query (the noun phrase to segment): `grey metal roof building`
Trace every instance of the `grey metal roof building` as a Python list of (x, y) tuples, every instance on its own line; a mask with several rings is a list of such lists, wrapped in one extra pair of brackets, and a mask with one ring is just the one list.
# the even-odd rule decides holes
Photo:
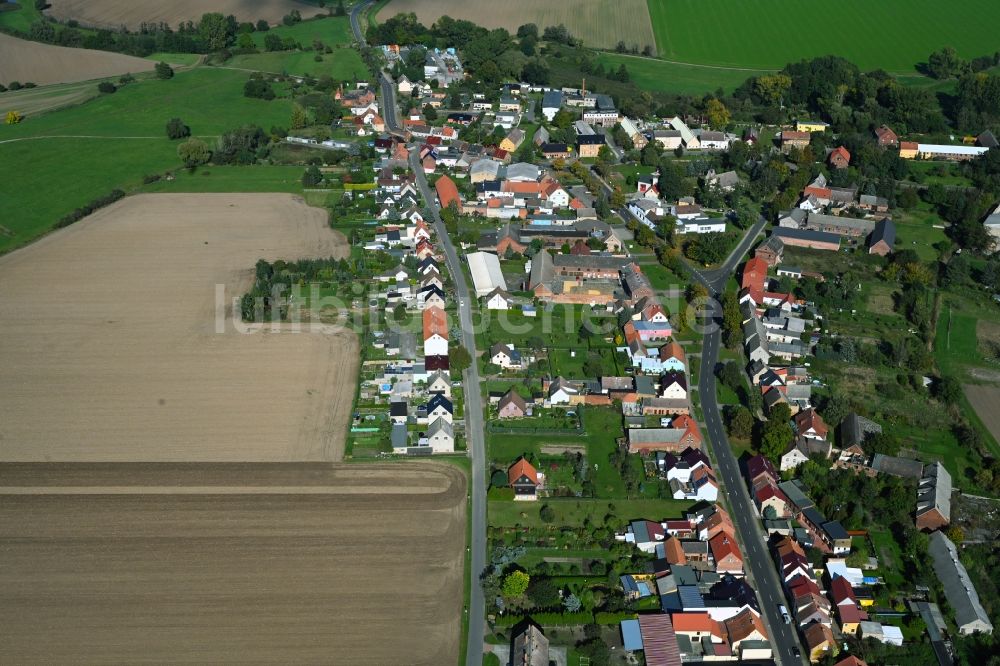
[(943, 532), (937, 531), (931, 534), (928, 550), (933, 560), (934, 569), (943, 586), (945, 594), (955, 613), (955, 621), (960, 633), (964, 635), (980, 632), (991, 634), (994, 628), (985, 610), (982, 606), (977, 593), (966, 569), (959, 559), (955, 545)]

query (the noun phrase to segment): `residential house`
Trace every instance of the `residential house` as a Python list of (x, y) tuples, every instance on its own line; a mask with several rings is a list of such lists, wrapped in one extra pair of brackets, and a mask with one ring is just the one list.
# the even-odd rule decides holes
[(793, 419), (796, 432), (798, 436), (808, 439), (826, 441), (829, 429), (819, 414), (813, 407), (797, 413)]
[(832, 168), (839, 169), (845, 169), (850, 165), (851, 153), (843, 146), (839, 146), (831, 151), (828, 158), (828, 163)]
[(508, 484), (514, 490), (515, 500), (527, 500), (532, 501), (537, 499), (537, 490), (542, 486), (541, 482), (543, 478), (531, 464), (525, 458), (521, 458), (508, 469)]
[(390, 415), (390, 421), (395, 424), (406, 424), (408, 420), (408, 404), (404, 401), (392, 401), (390, 404), (389, 417)]
[(899, 156), (904, 159), (916, 159), (919, 148), (919, 144), (915, 142), (911, 142), (901, 141), (899, 144)]
[(606, 138), (600, 134), (593, 134), (591, 135), (581, 135), (577, 137), (577, 150), (580, 157), (585, 158), (596, 158), (601, 148), (606, 145)]
[(433, 453), (452, 453), (455, 449), (455, 440), (453, 426), (450, 420), (442, 417), (436, 417), (430, 424), (426, 433), (426, 437), (429, 445)]
[(562, 377), (557, 377), (548, 385), (547, 399), (549, 403), (553, 405), (562, 404), (570, 404), (571, 400), (580, 395), (580, 388)]
[(664, 375), (660, 378), (660, 393), (659, 397), (670, 399), (683, 400), (687, 398), (687, 380), (686, 375), (682, 372), (671, 372)]
[(569, 146), (564, 143), (553, 143), (543, 143), (539, 149), (543, 156), (547, 159), (553, 160), (558, 159), (564, 159), (569, 158), (572, 154)]
[(434, 284), (430, 284), (418, 290), (417, 298), (418, 306), (423, 310), (432, 307), (443, 309), (446, 307), (446, 296), (441, 288)]
[(627, 431), (628, 447), (629, 453), (648, 453), (657, 451), (680, 452), (689, 447), (701, 448), (702, 440), (698, 425), (689, 415), (680, 415), (672, 419), (669, 427), (661, 428), (634, 428)]
[(524, 365), (521, 353), (511, 344), (496, 343), (490, 348), (489, 353), (490, 362), (504, 369), (521, 369)]
[(823, 623), (816, 622), (810, 625), (803, 631), (803, 637), (809, 660), (812, 663), (818, 663), (828, 651), (837, 654), (837, 645), (831, 629)]
[(917, 529), (933, 531), (948, 525), (950, 521), (950, 504), (952, 488), (952, 478), (940, 461), (925, 466), (923, 476), (918, 483), (916, 517), (915, 521)]
[(877, 143), (881, 148), (892, 147), (898, 147), (899, 143), (899, 137), (894, 131), (885, 125), (883, 125), (875, 130), (875, 135)]
[(524, 418), (528, 413), (528, 408), (525, 399), (516, 391), (512, 388), (507, 391), (500, 399), (498, 406), (498, 418), (502, 419), (513, 418)]
[(525, 132), (520, 129), (512, 129), (503, 140), (499, 144), (500, 149), (509, 152), (513, 152), (518, 149), (525, 139)]
[(454, 205), (461, 211), (462, 201), (455, 183), (446, 175), (442, 175), (435, 183), (435, 188), (441, 208), (445, 208)]
[(889, 218), (884, 218), (877, 223), (868, 240), (868, 250), (869, 254), (876, 254), (880, 256), (886, 256), (892, 252), (895, 241), (895, 227), (893, 221)]
[(784, 244), (780, 237), (771, 235), (757, 246), (754, 252), (754, 258), (763, 260), (768, 268), (772, 268), (780, 264), (783, 256)]
[(424, 356), (448, 355), (449, 334), (446, 315), (443, 309), (436, 307), (431, 307), (423, 311), (423, 326)]
[(441, 394), (448, 398), (451, 398), (451, 383), (449, 374), (441, 371), (437, 371), (429, 374), (426, 384), (426, 391), (430, 394)]
[(488, 310), (508, 310), (513, 302), (513, 298), (510, 293), (500, 287), (496, 287), (493, 291), (489, 292), (484, 298)]
[(716, 535), (709, 540), (709, 544), (717, 573), (724, 574), (743, 575), (743, 558), (735, 537), (723, 532)]
[(793, 148), (803, 148), (809, 145), (811, 138), (810, 133), (805, 131), (790, 131), (786, 130), (781, 132), (780, 137), (782, 151), (787, 153)]
[(728, 150), (730, 143), (730, 139), (724, 132), (714, 131), (702, 130), (698, 136), (699, 145), (702, 150), (719, 150), (721, 151)]
[(541, 108), (542, 113), (547, 121), (552, 122), (556, 114), (563, 105), (563, 95), (561, 91), (555, 90), (551, 90), (544, 93)]
[(510, 666), (549, 666), (550, 659), (549, 642), (539, 627), (529, 623), (523, 630), (514, 637), (512, 650), (510, 654)]
[(773, 656), (771, 647), (768, 642), (769, 638), (759, 612), (752, 607), (748, 607), (725, 621), (725, 628), (732, 653), (743, 661), (750, 661), (771, 660)]
[(928, 551), (931, 556), (935, 572), (943, 587), (947, 599), (955, 614), (955, 622), (961, 635), (968, 635), (974, 633), (992, 634), (993, 626), (980, 601), (978, 594), (966, 569), (959, 557), (955, 544), (941, 531), (935, 531), (930, 536)]
[(752, 494), (759, 511), (763, 517), (770, 508), (774, 513), (774, 518), (779, 519), (788, 518), (791, 514), (788, 499), (773, 481), (766, 481), (755, 487)]
[(810, 120), (796, 120), (796, 130), (800, 132), (825, 132), (829, 125), (828, 123), (822, 121)]
[(428, 424), (438, 418), (442, 418), (449, 422), (453, 422), (453, 405), (450, 399), (439, 393), (436, 393), (431, 396), (426, 405), (427, 418)]
[(660, 363), (660, 367), (664, 372), (671, 373), (679, 373), (683, 374), (686, 370), (686, 356), (681, 346), (676, 341), (672, 340), (658, 349), (658, 356)]
[[(710, 169), (705, 176), (705, 182), (708, 186), (717, 188), (721, 191), (726, 192), (730, 192), (734, 190), (740, 181), (738, 174), (734, 171), (728, 171), (721, 173), (716, 173), (714, 169)], [(704, 140), (704, 133), (701, 138)]]

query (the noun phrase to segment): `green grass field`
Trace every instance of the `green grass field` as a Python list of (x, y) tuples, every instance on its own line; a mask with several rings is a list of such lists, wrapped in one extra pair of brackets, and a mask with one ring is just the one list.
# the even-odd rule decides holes
[(167, 53), (157, 52), (145, 57), (147, 59), (159, 62), (166, 62), (173, 65), (190, 66), (195, 64), (198, 60), (200, 55), (191, 53)]
[(595, 59), (607, 69), (617, 70), (623, 63), (629, 72), (632, 81), (641, 89), (662, 93), (698, 95), (722, 89), (727, 93), (731, 93), (748, 78), (767, 72), (763, 69), (729, 69), (668, 62), (664, 60), (601, 52)]
[(603, 523), (606, 515), (611, 514), (617, 517), (613, 524), (619, 529), (628, 520), (645, 518), (653, 520), (660, 520), (679, 517), (683, 512), (691, 507), (693, 503), (685, 500), (639, 499), (620, 499), (612, 500), (596, 499), (551, 499), (528, 503), (522, 502), (492, 500), (488, 502), (488, 523), (494, 526), (512, 526), (518, 524), (524, 527), (538, 528), (547, 525), (541, 519), (539, 513), (541, 506), (547, 503), (553, 508), (555, 517), (551, 524), (578, 526), (587, 518), (596, 523)]
[(319, 41), (328, 46), (352, 43), (353, 39), (349, 19), (345, 17), (326, 17), (319, 19), (306, 20), (291, 26), (280, 26), (272, 28), (269, 32), (259, 32), (251, 33), (258, 48), (263, 48), (265, 35), (273, 33), (285, 38), (292, 37), (304, 46), (311, 46), (314, 41)]
[(36, 8), (33, 0), (22, 0), (18, 3), (20, 8), (4, 11), (0, 11), (0, 27), (10, 30), (15, 30), (23, 32), (28, 32), (32, 23), (41, 20), (42, 16), (40, 11)]
[(331, 54), (319, 54), (322, 59), (321, 63), (315, 60), (317, 53), (312, 51), (268, 52), (235, 56), (225, 63), (225, 67), (230, 67), (294, 75), (319, 77), (327, 74), (336, 80), (366, 79), (368, 71), (358, 52), (351, 48), (334, 48)]
[(198, 169), (193, 173), (185, 169), (174, 172), (174, 180), (161, 180), (141, 187), (141, 191), (150, 193), (173, 192), (280, 192), (302, 193), (301, 179), (304, 167), (298, 166), (264, 165), (246, 166), (214, 166), (210, 165)]
[(934, 0), (844, 0), (828, 5), (815, 5), (796, 0), (647, 0), (660, 55), (664, 60), (752, 68), (780, 68), (789, 62), (833, 53), (851, 60), (863, 69), (881, 68), (891, 72), (910, 72), (934, 50), (950, 45), (966, 58), (993, 53), (997, 48), (996, 26), (1000, 18), (1000, 4), (992, 0), (965, 0), (955, 3), (941, 3)]
[(22, 245), (50, 229), (60, 217), (116, 188), (129, 189), (139, 186), (144, 175), (181, 167), (176, 154), (177, 143), (166, 138), (164, 126), (171, 117), (181, 117), (195, 135), (212, 137), (243, 124), (255, 123), (268, 129), (271, 125), (287, 125), (292, 106), (289, 99), (266, 101), (246, 98), (242, 94), (246, 73), (221, 69), (201, 68), (184, 72), (167, 81), (152, 79), (127, 86), (112, 95), (103, 96), (87, 103), (25, 120), (20, 125), (4, 127), (0, 137), (0, 164), (8, 165), (5, 181), (5, 196), (0, 199), (0, 218), (15, 235), (0, 237), (0, 253)]

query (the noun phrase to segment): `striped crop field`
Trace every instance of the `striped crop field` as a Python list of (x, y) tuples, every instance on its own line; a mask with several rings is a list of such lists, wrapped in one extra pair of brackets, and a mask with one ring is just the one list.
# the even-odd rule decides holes
[[(832, 3), (815, 3), (802, 0), (647, 0), (660, 58), (681, 62), (750, 68), (781, 68), (787, 63), (829, 54), (845, 57), (866, 71), (879, 68), (894, 73), (913, 72), (916, 64), (925, 61), (930, 53), (944, 46), (953, 46), (965, 58), (995, 53), (1000, 47), (996, 29), (1000, 21), (1000, 3), (995, 0), (958, 0), (951, 2), (936, 0), (838, 0)], [(638, 31), (639, 16), (634, 21)]]

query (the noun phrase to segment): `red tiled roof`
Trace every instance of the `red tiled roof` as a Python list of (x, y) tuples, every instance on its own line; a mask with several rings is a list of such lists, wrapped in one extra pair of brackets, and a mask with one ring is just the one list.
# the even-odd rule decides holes
[(678, 612), (671, 614), (671, 619), (675, 633), (709, 633), (715, 636), (722, 637), (722, 626), (706, 612)]
[(448, 340), (448, 331), (447, 318), (444, 310), (438, 307), (431, 307), (423, 310), (423, 327), (424, 341), (436, 334)]
[(453, 202), (461, 208), (462, 202), (455, 184), (448, 176), (441, 176), (435, 183), (435, 187), (440, 203), (441, 207), (447, 207)]
[(521, 458), (508, 469), (508, 481), (512, 485), (522, 476), (526, 476), (536, 485), (538, 484), (537, 471), (527, 460)]
[(681, 666), (680, 652), (673, 626), (669, 615), (657, 613), (639, 615), (640, 634), (642, 639), (645, 658), (647, 666)]

